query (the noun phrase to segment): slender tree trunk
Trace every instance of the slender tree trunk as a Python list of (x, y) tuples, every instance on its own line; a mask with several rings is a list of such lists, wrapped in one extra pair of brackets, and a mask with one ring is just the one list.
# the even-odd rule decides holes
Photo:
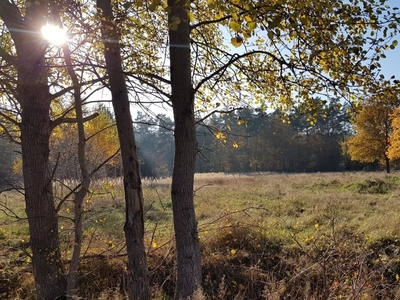
[(385, 155), (386, 170), (386, 171), (389, 175), (390, 171), (390, 159), (386, 156)]
[[(170, 60), (172, 99), (175, 127), (175, 153), (171, 195), (172, 199), (175, 234), (177, 249), (177, 282), (175, 299), (185, 299), (193, 297), (194, 293), (201, 289), (201, 256), (197, 228), (197, 223), (195, 215), (193, 188), (194, 182), (195, 162), (197, 150), (194, 110), (194, 97), (191, 79), (190, 36), (190, 30), (188, 16), (190, 2), (186, 0), (168, 0), (169, 14), (168, 20), (170, 25), (169, 35), (170, 41)], [(176, 28), (170, 24), (179, 23)]]
[(144, 241), (144, 219), (143, 198), (141, 180), (139, 170), (139, 164), (130, 108), (129, 98), (121, 62), (120, 45), (118, 42), (120, 38), (116, 28), (111, 6), (111, 0), (97, 0), (97, 5), (102, 11), (103, 16), (102, 21), (102, 36), (105, 48), (104, 53), (105, 54), (106, 66), (109, 76), (110, 89), (112, 94), (112, 102), (114, 110), (121, 149), (121, 153), (124, 177), (124, 186), (126, 209), (126, 218), (124, 229), (127, 246), (129, 269), (131, 280), (128, 285), (131, 299), (143, 300), (150, 299), (149, 280), (146, 255)]
[[(66, 43), (63, 48), (64, 56), (68, 73), (70, 76), (73, 84), (75, 108), (78, 131), (78, 157), (81, 179), (81, 186), (79, 190), (75, 195), (74, 204), (74, 241), (73, 252), (68, 272), (66, 294), (68, 300), (76, 299), (76, 288), (78, 277), (78, 271), (83, 239), (83, 202), (91, 185), (91, 179), (87, 168), (86, 157), (86, 142), (81, 94), (79, 79), (74, 70), (72, 62), (71, 53), (68, 45)], [(62, 25), (60, 20), (60, 26)]]
[(58, 299), (65, 294), (66, 283), (59, 245), (57, 210), (55, 209), (52, 186), (52, 171), (49, 165), (49, 141), (51, 130), (51, 121), (49, 115), (51, 99), (47, 81), (48, 79), (44, 56), (46, 46), (40, 35), (40, 28), (45, 22), (47, 15), (47, 5), (43, 2), (26, 9), (24, 19), (20, 14), (17, 7), (13, 4), (2, 1), (0, 9), (1, 16), (12, 34), (17, 52), (18, 60), (16, 64), (18, 74), (17, 91), (17, 99), (21, 105), (21, 138), (26, 209), (28, 219), (34, 276), (38, 299)]

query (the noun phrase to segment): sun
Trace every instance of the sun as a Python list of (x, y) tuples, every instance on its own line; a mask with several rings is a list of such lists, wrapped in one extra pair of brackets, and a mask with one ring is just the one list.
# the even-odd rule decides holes
[(58, 46), (66, 42), (67, 38), (65, 31), (60, 27), (55, 25), (48, 24), (46, 25), (45, 25), (41, 28), (41, 32), (44, 38), (45, 39), (50, 43)]

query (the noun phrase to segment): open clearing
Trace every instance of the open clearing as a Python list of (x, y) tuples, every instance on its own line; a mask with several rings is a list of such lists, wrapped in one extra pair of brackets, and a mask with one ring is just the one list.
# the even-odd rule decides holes
[[(195, 200), (203, 258), (203, 286), (206, 299), (400, 299), (400, 174), (392, 174), (359, 172), (354, 173), (276, 174), (196, 174)], [(104, 180), (93, 185), (93, 190), (85, 205), (85, 239), (78, 295), (84, 299), (124, 299), (125, 261), (124, 236), (123, 232), (124, 214), (123, 197), (118, 180)], [(33, 299), (33, 278), (31, 272), (28, 229), (25, 217), (22, 196), (16, 193), (1, 193), (0, 230), (0, 298), (11, 299)], [(146, 210), (146, 238), (154, 299), (171, 299), (173, 295), (175, 261), (169, 179), (144, 180), (144, 191)], [(66, 201), (59, 212), (63, 255), (67, 264), (73, 240), (71, 228), (72, 203)], [(67, 189), (58, 187), (54, 191), (60, 198), (67, 193)]]

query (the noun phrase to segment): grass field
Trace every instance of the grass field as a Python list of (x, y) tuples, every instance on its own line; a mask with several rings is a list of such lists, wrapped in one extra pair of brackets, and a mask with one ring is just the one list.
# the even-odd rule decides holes
[[(196, 174), (195, 198), (203, 260), (203, 281), (204, 295), (198, 299), (400, 299), (400, 174), (366, 173), (269, 174), (228, 175), (224, 174)], [(124, 214), (123, 197), (118, 179), (94, 183), (92, 192), (85, 205), (85, 238), (78, 295), (84, 299), (124, 299), (125, 265), (126, 261), (123, 230)], [(31, 272), (28, 229), (25, 217), (22, 196), (17, 193), (2, 193), (0, 197), (0, 298), (11, 299), (33, 299), (33, 280)], [(175, 277), (175, 261), (169, 179), (144, 181), (144, 191), (146, 210), (146, 240), (154, 299), (172, 299)], [(71, 253), (72, 235), (71, 226), (72, 204), (67, 201), (60, 210), (60, 229), (63, 255), (67, 264)], [(67, 191), (58, 187), (54, 192), (59, 198)]]

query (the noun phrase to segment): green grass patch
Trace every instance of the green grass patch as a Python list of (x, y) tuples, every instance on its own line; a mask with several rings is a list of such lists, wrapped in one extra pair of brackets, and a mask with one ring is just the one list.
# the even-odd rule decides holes
[(374, 180), (367, 180), (360, 182), (354, 182), (344, 185), (343, 189), (346, 190), (346, 189), (352, 191), (357, 192), (363, 194), (388, 194), (397, 189), (398, 184), (396, 181), (398, 180), (388, 180), (376, 179)]

